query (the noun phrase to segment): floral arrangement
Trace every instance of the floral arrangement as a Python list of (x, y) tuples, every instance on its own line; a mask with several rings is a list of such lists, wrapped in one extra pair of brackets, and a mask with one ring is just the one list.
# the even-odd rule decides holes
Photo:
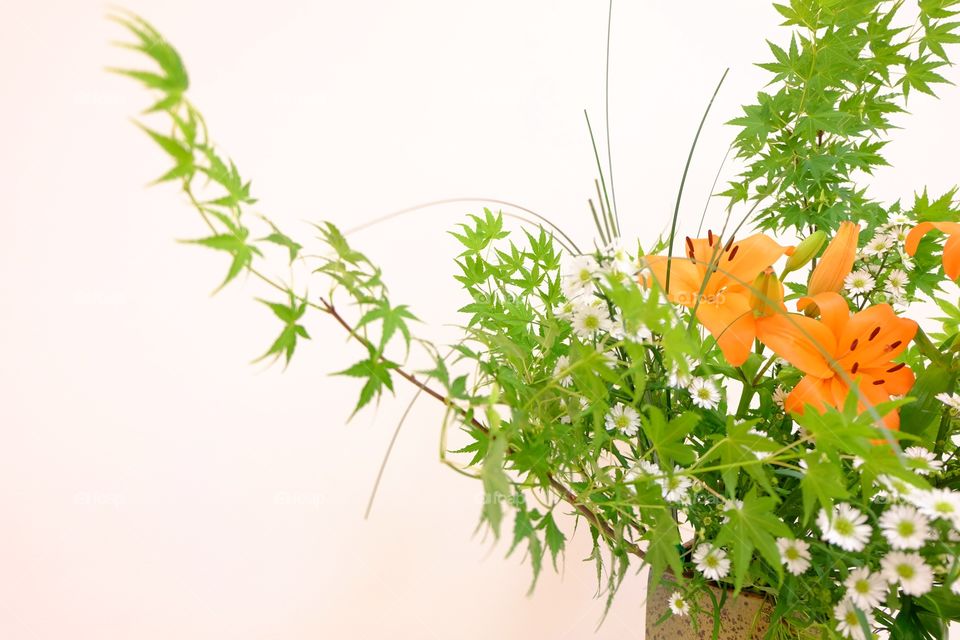
[[(960, 620), (960, 492), (958, 362), (960, 309), (946, 300), (960, 274), (960, 217), (953, 189), (937, 198), (922, 190), (910, 204), (876, 202), (858, 182), (884, 163), (883, 146), (908, 100), (946, 81), (936, 70), (949, 63), (946, 46), (960, 41), (957, 0), (919, 0), (913, 25), (901, 18), (905, 2), (795, 0), (775, 7), (792, 33), (784, 45), (770, 44), (772, 82), (732, 123), (738, 130), (732, 148), (743, 169), (718, 196), (728, 200), (721, 228), (685, 236), (678, 202), (669, 235), (645, 246), (622, 241), (618, 211), (597, 147), (597, 199), (589, 203), (597, 230), (596, 250), (585, 250), (549, 220), (522, 218), (522, 233), (508, 231), (502, 213), (485, 209), (450, 232), (461, 246), (456, 278), (463, 288), (464, 340), (443, 349), (414, 334), (415, 314), (390, 298), (382, 272), (329, 221), (314, 226), (319, 250), (309, 252), (256, 210), (249, 183), (213, 143), (203, 118), (187, 97), (188, 77), (179, 54), (148, 23), (128, 14), (114, 16), (135, 37), (130, 47), (152, 58), (154, 70), (116, 70), (159, 94), (145, 117), (166, 121), (145, 131), (174, 162), (159, 181), (177, 184), (209, 232), (191, 243), (224, 253), (230, 264), (222, 286), (247, 273), (274, 295), (263, 300), (282, 328), (262, 357), (289, 361), (308, 334), (307, 318), (326, 315), (355, 342), (361, 358), (338, 373), (359, 379), (358, 411), (404, 380), (447, 408), (442, 426), (442, 462), (479, 480), (486, 494), (481, 520), (498, 537), (511, 516), (509, 549), (524, 548), (536, 579), (547, 555), (555, 568), (577, 521), (590, 532), (599, 583), (609, 605), (630, 567), (649, 567), (651, 587), (671, 589), (669, 617), (718, 620), (723, 603), (703, 599), (710, 586), (763, 596), (771, 605), (769, 637), (941, 638), (950, 620)], [(428, 353), (432, 367), (415, 373), (405, 365), (413, 347)], [(917, 322), (921, 299), (934, 299), (944, 316)]]

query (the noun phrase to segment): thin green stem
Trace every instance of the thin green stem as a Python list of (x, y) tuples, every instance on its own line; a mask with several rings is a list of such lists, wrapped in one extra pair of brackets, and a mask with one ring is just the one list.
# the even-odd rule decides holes
[[(688, 154), (677, 195), (671, 225), (668, 248), (668, 255), (673, 255), (673, 251), (681, 202), (686, 180), (696, 147), (701, 133), (714, 101), (729, 71), (729, 68), (724, 71), (713, 93), (702, 116)], [(665, 291), (669, 292), (672, 264), (668, 260), (665, 281)]]

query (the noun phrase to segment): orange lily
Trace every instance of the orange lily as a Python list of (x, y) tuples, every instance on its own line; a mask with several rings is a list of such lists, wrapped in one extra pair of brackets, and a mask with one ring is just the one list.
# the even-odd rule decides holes
[(905, 241), (906, 252), (912, 257), (915, 253), (922, 236), (935, 229), (948, 234), (948, 238), (943, 248), (943, 254), (942, 258), (944, 271), (950, 279), (955, 280), (960, 276), (960, 232), (960, 223), (944, 222), (921, 222), (909, 232)]
[(832, 239), (812, 273), (808, 283), (808, 295), (813, 296), (825, 292), (838, 292), (842, 289), (845, 278), (850, 274), (855, 260), (860, 229), (858, 224), (845, 220), (840, 226), (834, 238)]
[(650, 278), (662, 287), (667, 287), (667, 269), (669, 264), (670, 272), (668, 299), (695, 310), (696, 319), (714, 336), (725, 358), (731, 365), (738, 366), (745, 362), (756, 337), (756, 322), (751, 304), (751, 285), (759, 274), (785, 254), (792, 252), (792, 247), (784, 247), (763, 234), (756, 234), (737, 242), (731, 238), (725, 245), (709, 230), (707, 238), (697, 239), (686, 238), (686, 258), (659, 256), (649, 256), (646, 260), (651, 273), (643, 279), (649, 284)]
[[(785, 410), (802, 414), (807, 404), (821, 410), (828, 406), (842, 409), (850, 392), (850, 382), (856, 385), (860, 395), (859, 410), (890, 400), (891, 395), (905, 394), (912, 388), (915, 379), (912, 371), (904, 363), (894, 363), (893, 359), (903, 352), (916, 333), (918, 324), (912, 320), (897, 317), (890, 305), (879, 304), (851, 315), (846, 301), (838, 293), (826, 292), (799, 301), (800, 308), (815, 303), (821, 314), (820, 320), (797, 314), (775, 315), (757, 320), (758, 337), (765, 345), (806, 374), (785, 400)], [(899, 414), (893, 411), (884, 417), (885, 427), (899, 430)]]

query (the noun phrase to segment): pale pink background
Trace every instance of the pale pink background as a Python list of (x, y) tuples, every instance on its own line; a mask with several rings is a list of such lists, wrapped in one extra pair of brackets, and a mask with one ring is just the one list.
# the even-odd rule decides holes
[[(269, 343), (277, 326), (252, 296), (266, 293), (252, 282), (237, 282), (211, 301), (209, 296), (226, 266), (221, 256), (174, 243), (203, 231), (174, 188), (143, 186), (163, 170), (166, 160), (128, 121), (149, 99), (129, 82), (102, 71), (128, 57), (107, 45), (122, 32), (104, 20), (105, 4), (49, 0), (0, 6), (0, 221), (0, 296), (4, 308), (0, 340), (0, 637), (5, 640), (223, 638), (642, 638), (643, 579), (630, 574), (605, 624), (593, 635), (602, 612), (582, 530), (570, 545), (561, 576), (548, 570), (528, 599), (529, 567), (475, 533), (482, 488), (438, 464), (438, 407), (422, 402), (405, 427), (370, 521), (361, 515), (389, 435), (411, 392), (406, 388), (345, 426), (358, 385), (326, 375), (360, 357), (323, 317), (308, 323), (313, 336), (286, 373), (249, 364)], [(346, 226), (432, 198), (479, 195), (513, 200), (550, 215), (588, 246), (591, 226), (585, 208), (594, 175), (581, 109), (601, 123), (606, 3), (564, 1), (269, 2), (260, 3), (131, 0), (127, 6), (149, 18), (180, 48), (193, 77), (192, 97), (207, 116), (215, 137), (253, 182), (263, 210), (301, 237), (309, 236), (304, 220), (327, 218)], [(626, 235), (650, 239), (666, 225), (687, 149), (708, 95), (727, 64), (733, 69), (705, 131), (687, 188), (686, 223), (694, 225), (733, 130), (722, 125), (766, 80), (751, 63), (767, 57), (763, 38), (783, 39), (768, 3), (744, 2), (620, 2), (615, 11), (611, 110), (617, 190)], [(456, 331), (436, 326), (457, 321), (451, 242), (444, 232), (472, 206), (447, 206), (363, 232), (354, 240), (384, 265), (395, 299), (407, 302), (428, 322), (426, 337), (449, 340)], [(941, 103), (917, 95), (908, 133), (888, 147), (896, 167), (877, 176), (875, 195), (893, 200), (926, 183), (938, 193), (957, 180), (960, 92), (946, 87)]]

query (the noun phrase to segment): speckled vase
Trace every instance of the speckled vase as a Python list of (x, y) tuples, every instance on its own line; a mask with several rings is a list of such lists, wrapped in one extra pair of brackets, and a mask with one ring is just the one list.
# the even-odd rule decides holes
[[(696, 617), (697, 626), (690, 616), (670, 615), (669, 599), (675, 590), (669, 575), (665, 575), (657, 586), (648, 590), (646, 608), (646, 640), (751, 640), (762, 640), (769, 627), (774, 604), (771, 600), (755, 594), (741, 592), (735, 599), (731, 591), (709, 586), (718, 602), (727, 597), (720, 611), (720, 623), (718, 634), (714, 636), (714, 618), (709, 612), (713, 611), (714, 602), (706, 592), (700, 592), (699, 608), (702, 612)], [(665, 620), (657, 624), (665, 616)]]

